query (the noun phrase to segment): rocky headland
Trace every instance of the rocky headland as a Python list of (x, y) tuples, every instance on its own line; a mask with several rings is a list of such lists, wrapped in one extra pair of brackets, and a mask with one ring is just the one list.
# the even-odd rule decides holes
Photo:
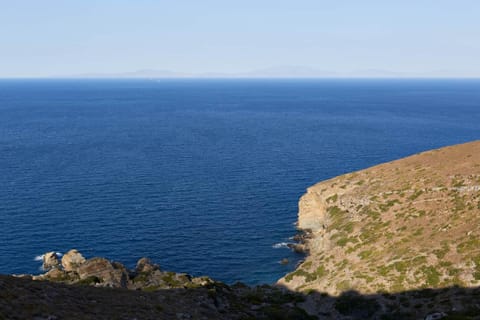
[(140, 259), (133, 270), (128, 270), (123, 264), (98, 257), (86, 259), (79, 251), (71, 250), (60, 258), (54, 251), (43, 255), (44, 275), (0, 276), (0, 319), (278, 319), (480, 319), (480, 141), (425, 152), (321, 182), (309, 188), (299, 203), (298, 229), (302, 231), (292, 249), (306, 252), (305, 260), (291, 273), (280, 279), (276, 285), (249, 287), (243, 284), (227, 285), (206, 277), (193, 277), (187, 274), (165, 271), (145, 257)]
[[(425, 152), (402, 159), (344, 175), (321, 182), (309, 188), (299, 201), (298, 228), (306, 233), (304, 247), (309, 252), (304, 262), (293, 272), (280, 279), (278, 284), (297, 292), (321, 292), (333, 297), (352, 291), (364, 296), (375, 295), (379, 293), (398, 294), (419, 290), (441, 289), (443, 300), (441, 306), (438, 302), (417, 300), (408, 295), (403, 296), (403, 303), (391, 307), (393, 299), (377, 299), (382, 309), (389, 309), (393, 312), (409, 314), (413, 308), (425, 312), (436, 308), (446, 313), (456, 312), (460, 309), (475, 309), (480, 315), (480, 302), (473, 304), (472, 298), (465, 302), (468, 306), (449, 300), (448, 288), (477, 288), (480, 284), (480, 142), (476, 141)], [(313, 296), (307, 307), (311, 313), (320, 314), (326, 310), (319, 296)]]

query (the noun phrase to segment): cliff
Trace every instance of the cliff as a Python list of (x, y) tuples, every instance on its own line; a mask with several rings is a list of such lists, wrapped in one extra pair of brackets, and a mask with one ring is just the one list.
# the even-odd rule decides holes
[(364, 295), (379, 292), (392, 293), (425, 288), (442, 288), (454, 286), (473, 287), (480, 285), (480, 141), (424, 152), (399, 160), (383, 164), (321, 182), (309, 188), (299, 201), (298, 228), (307, 232), (306, 245), (309, 253), (304, 262), (293, 272), (280, 279), (279, 284), (292, 290), (307, 292), (313, 290), (336, 296), (351, 289)]

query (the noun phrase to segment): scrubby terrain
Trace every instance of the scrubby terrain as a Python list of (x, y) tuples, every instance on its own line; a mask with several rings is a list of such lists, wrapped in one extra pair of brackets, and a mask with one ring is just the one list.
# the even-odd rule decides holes
[(431, 288), (464, 287), (476, 287), (480, 285), (480, 141), (430, 151), (344, 175), (319, 183), (310, 188), (300, 201), (298, 227), (308, 233), (306, 244), (309, 254), (303, 263), (293, 272), (281, 279), (279, 283), (293, 290), (307, 292), (311, 291), (324, 292), (334, 296), (350, 290), (363, 294), (372, 294), (380, 292), (397, 293), (412, 290)]
[(283, 293), (279, 289), (267, 286), (252, 288), (239, 284), (235, 286), (228, 286), (215, 282), (196, 287), (158, 288), (147, 288), (136, 290), (117, 288), (96, 287), (83, 283), (70, 285), (51, 281), (33, 281), (28, 278), (21, 278), (0, 275), (0, 319), (33, 319), (42, 320), (81, 319), (221, 319), (316, 319), (310, 317), (301, 309), (295, 305), (304, 299), (300, 295), (292, 293)]

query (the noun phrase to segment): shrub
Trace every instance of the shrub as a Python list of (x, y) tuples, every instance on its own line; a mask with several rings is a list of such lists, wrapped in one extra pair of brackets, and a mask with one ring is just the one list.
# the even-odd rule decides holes
[(338, 197), (337, 193), (336, 195), (335, 193), (334, 195), (327, 198), (326, 201), (328, 203), (335, 203), (337, 201)]
[(407, 198), (412, 201), (413, 201), (419, 197), (419, 196), (423, 194), (423, 190), (416, 190), (413, 195), (412, 195), (409, 197)]
[(426, 283), (428, 286), (432, 286), (434, 287), (438, 285), (440, 281), (440, 274), (433, 266), (429, 266), (427, 267), (423, 267), (422, 270), (426, 277)]

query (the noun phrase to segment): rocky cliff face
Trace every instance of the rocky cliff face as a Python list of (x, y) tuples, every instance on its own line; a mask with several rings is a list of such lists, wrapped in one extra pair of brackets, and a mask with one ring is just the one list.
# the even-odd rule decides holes
[(279, 284), (296, 291), (312, 291), (325, 292), (335, 296), (351, 289), (364, 294), (380, 292), (392, 293), (421, 288), (439, 288), (452, 286), (471, 287), (480, 285), (480, 141), (425, 152), (406, 158), (327, 180), (310, 187), (299, 203), (298, 227), (311, 233), (306, 243), (310, 254), (297, 269), (280, 280)]

